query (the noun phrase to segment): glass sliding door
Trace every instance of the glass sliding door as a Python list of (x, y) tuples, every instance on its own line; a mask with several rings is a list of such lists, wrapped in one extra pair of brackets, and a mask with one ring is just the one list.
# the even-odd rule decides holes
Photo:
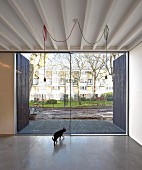
[[(117, 53), (108, 53), (107, 56), (103, 53), (72, 53), (71, 56), (71, 96), (72, 100), (71, 105), (72, 106), (71, 110), (71, 133), (74, 134), (125, 134), (125, 130), (120, 127), (116, 124), (116, 118), (114, 118), (113, 109), (113, 77), (114, 79), (113, 61), (117, 60), (121, 54)], [(125, 68), (121, 72), (125, 77), (126, 68), (122, 67)], [(124, 115), (120, 117), (126, 117), (126, 113), (119, 113)], [(116, 84), (117, 88), (117, 93), (119, 93), (118, 90), (119, 88)], [(126, 124), (126, 118), (123, 122)], [(123, 88), (127, 88), (124, 85)]]
[[(117, 104), (117, 97), (120, 96), (119, 100), (122, 104), (121, 99), (121, 95), (117, 95), (119, 92), (117, 84), (123, 88), (127, 88), (120, 83), (116, 83), (117, 77), (115, 77), (116, 73), (120, 73), (119, 78), (123, 73), (125, 78), (126, 74), (125, 62), (123, 62), (125, 55), (122, 60), (123, 72), (121, 69), (121, 63), (119, 63), (121, 54), (117, 53), (108, 53), (107, 57), (104, 53), (85, 53), (34, 53), (26, 54), (30, 62), (29, 87), (30, 98), (29, 105), (30, 106), (29, 125), (24, 128), (20, 133), (40, 134), (52, 134), (61, 129), (66, 127), (66, 134), (125, 134), (125, 129), (118, 125), (122, 124), (125, 126), (126, 119), (121, 123), (119, 117), (126, 118), (126, 113), (126, 111), (122, 117), (122, 113), (118, 113)], [(113, 61), (118, 67), (114, 69)], [(115, 79), (115, 88), (113, 88)], [(113, 102), (115, 100), (115, 109)], [(124, 78), (122, 82), (125, 82)], [(113, 94), (116, 94), (114, 98)]]
[(66, 134), (70, 134), (70, 113), (71, 115), (70, 106), (70, 90), (71, 92), (70, 85), (70, 57), (69, 53), (32, 53), (30, 54), (23, 54), (29, 59), (30, 65), (30, 74), (29, 88), (30, 93), (29, 98), (30, 98), (29, 103), (30, 110), (29, 121), (29, 125), (20, 131), (21, 134), (53, 134), (57, 131), (63, 128), (66, 128)]

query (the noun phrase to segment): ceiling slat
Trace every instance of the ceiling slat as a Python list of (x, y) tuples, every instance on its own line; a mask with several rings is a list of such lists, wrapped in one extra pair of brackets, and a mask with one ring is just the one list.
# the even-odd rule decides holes
[(21, 50), (21, 48), (18, 44), (14, 43), (16, 42), (14, 41), (11, 39), (9, 39), (11, 38), (6, 35), (3, 35), (5, 34), (0, 32), (0, 35), (5, 39), (7, 39), (5, 40), (11, 43), (11, 44), (19, 50)]
[(138, 35), (138, 38), (133, 41), (127, 48), (129, 51), (136, 47), (139, 43), (142, 43), (142, 33), (139, 37)]
[(21, 33), (12, 25), (11, 24), (4, 16), (3, 17), (1, 13), (1, 18), (6, 25), (7, 23), (7, 25), (17, 36), (21, 38), (23, 42), (27, 45), (28, 48), (32, 50), (33, 49), (32, 45), (28, 42), (27, 41)]
[[(47, 17), (45, 13), (44, 8), (42, 4), (42, 1), (38, 0), (34, 0), (35, 3), (40, 15), (42, 19), (44, 24), (47, 26), (48, 30), (53, 38), (54, 37), (56, 36), (54, 35), (51, 27)], [(58, 49), (58, 48), (54, 40), (49, 36), (53, 45), (56, 50)]]
[(118, 48), (119, 51), (122, 47), (127, 45), (127, 43), (134, 39), (136, 36), (137, 35), (139, 35), (139, 33), (142, 33), (142, 20), (127, 34), (126, 37), (119, 43)]
[(0, 41), (0, 46), (6, 49), (7, 50), (9, 50), (9, 47), (8, 47), (1, 42)]
[[(97, 37), (95, 41), (94, 42), (98, 41), (98, 40), (101, 36), (104, 30), (104, 29), (108, 22), (112, 14), (112, 13), (117, 5), (117, 3), (120, 1), (113, 0), (110, 6), (110, 8), (109, 8), (105, 18), (100, 29), (100, 32), (99, 32)], [(93, 50), (95, 50), (97, 46), (97, 42), (95, 45), (94, 43)]]
[(121, 22), (122, 23), (119, 23), (115, 31), (111, 36), (109, 39), (108, 44), (108, 49), (112, 44), (113, 40), (116, 39), (127, 23), (128, 19), (132, 16), (134, 12), (142, 1), (140, 0), (136, 0), (133, 4), (131, 8), (130, 7), (129, 11), (126, 11), (126, 15), (125, 16)]
[[(60, 0), (62, 9), (62, 13), (63, 17), (64, 25), (65, 30), (66, 38), (68, 37), (68, 29), (67, 16), (67, 11), (66, 0)], [(67, 46), (68, 50), (70, 50), (70, 46), (69, 39), (67, 41)]]
[[(83, 34), (85, 37), (86, 34), (88, 23), (90, 15), (92, 4), (92, 0), (88, 0), (87, 2), (86, 9), (84, 23), (83, 30)], [(84, 42), (83, 36), (81, 40), (81, 45), (80, 49), (83, 50)]]
[(23, 12), (23, 11), (18, 4), (18, 2), (14, 0), (8, 0), (8, 2), (9, 2), (11, 6), (23, 22), (26, 27), (32, 35), (41, 48), (44, 49), (43, 43), (41, 39), (35, 31), (35, 30), (32, 25), (28, 19), (28, 18)]

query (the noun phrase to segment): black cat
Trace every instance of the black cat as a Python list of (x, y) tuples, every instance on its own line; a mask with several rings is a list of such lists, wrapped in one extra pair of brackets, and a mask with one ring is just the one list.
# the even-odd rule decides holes
[(57, 144), (57, 140), (58, 138), (61, 139), (61, 137), (66, 130), (65, 128), (64, 128), (60, 130), (56, 132), (55, 132), (53, 136), (54, 136), (54, 138), (52, 137), (53, 142), (54, 140), (54, 146), (56, 142)]

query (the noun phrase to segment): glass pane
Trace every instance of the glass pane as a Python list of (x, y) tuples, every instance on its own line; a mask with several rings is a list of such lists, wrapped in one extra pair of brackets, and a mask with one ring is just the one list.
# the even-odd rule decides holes
[[(19, 133), (22, 133), (47, 134), (53, 134), (57, 131), (63, 129), (61, 128), (66, 128), (66, 134), (70, 134), (70, 78), (70, 55), (67, 53), (38, 53), (34, 54), (30, 54), (28, 57), (30, 62), (30, 85), (29, 83), (30, 91), (30, 99), (29, 103), (30, 107), (30, 124)], [(45, 63), (44, 61), (45, 58)]]
[(118, 53), (108, 53), (107, 56), (103, 53), (73, 53), (71, 60), (71, 80), (72, 78), (71, 85), (72, 101), (71, 124), (71, 133), (74, 134), (119, 134), (126, 133), (122, 129), (115, 125), (113, 121), (113, 61), (121, 55)]
[(124, 134), (125, 132), (119, 127), (115, 124), (116, 118), (114, 122), (113, 105), (113, 81), (114, 77), (113, 68), (113, 61), (123, 54), (119, 53), (108, 53), (107, 56), (103, 53), (84, 53), (38, 53), (22, 54), (29, 59), (30, 63), (30, 77), (29, 81), (30, 99), (29, 103), (30, 109), (30, 116), (29, 114), (30, 121), (29, 125), (19, 133), (44, 134), (53, 134), (57, 131), (63, 128), (67, 128), (65, 134)]

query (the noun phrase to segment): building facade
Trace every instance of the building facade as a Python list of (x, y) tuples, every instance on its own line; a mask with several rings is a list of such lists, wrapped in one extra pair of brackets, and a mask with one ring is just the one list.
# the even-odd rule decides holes
[[(50, 70), (46, 70), (46, 82), (44, 82), (44, 71), (41, 67), (39, 70), (39, 77), (34, 77), (33, 81), (33, 85), (30, 92), (30, 100), (34, 100), (34, 98), (39, 98), (39, 100), (43, 100), (42, 99), (46, 100), (50, 99), (63, 100), (65, 93), (69, 98), (70, 96), (70, 92), (71, 94), (72, 99), (77, 100), (79, 95), (82, 98), (91, 99), (93, 96), (94, 88), (95, 88), (95, 94), (96, 97), (100, 97), (103, 93), (109, 92), (113, 92), (113, 85), (112, 76), (107, 76), (107, 78), (106, 79), (105, 75), (101, 78), (96, 80), (96, 83), (91, 73), (91, 70), (85, 70), (85, 69), (81, 71), (80, 78), (78, 75), (78, 70), (72, 70), (71, 72), (71, 76), (70, 75), (70, 71), (68, 70), (56, 70), (52, 71)], [(71, 77), (71, 81), (70, 82), (70, 77)], [(94, 85), (95, 82), (95, 86)]]

